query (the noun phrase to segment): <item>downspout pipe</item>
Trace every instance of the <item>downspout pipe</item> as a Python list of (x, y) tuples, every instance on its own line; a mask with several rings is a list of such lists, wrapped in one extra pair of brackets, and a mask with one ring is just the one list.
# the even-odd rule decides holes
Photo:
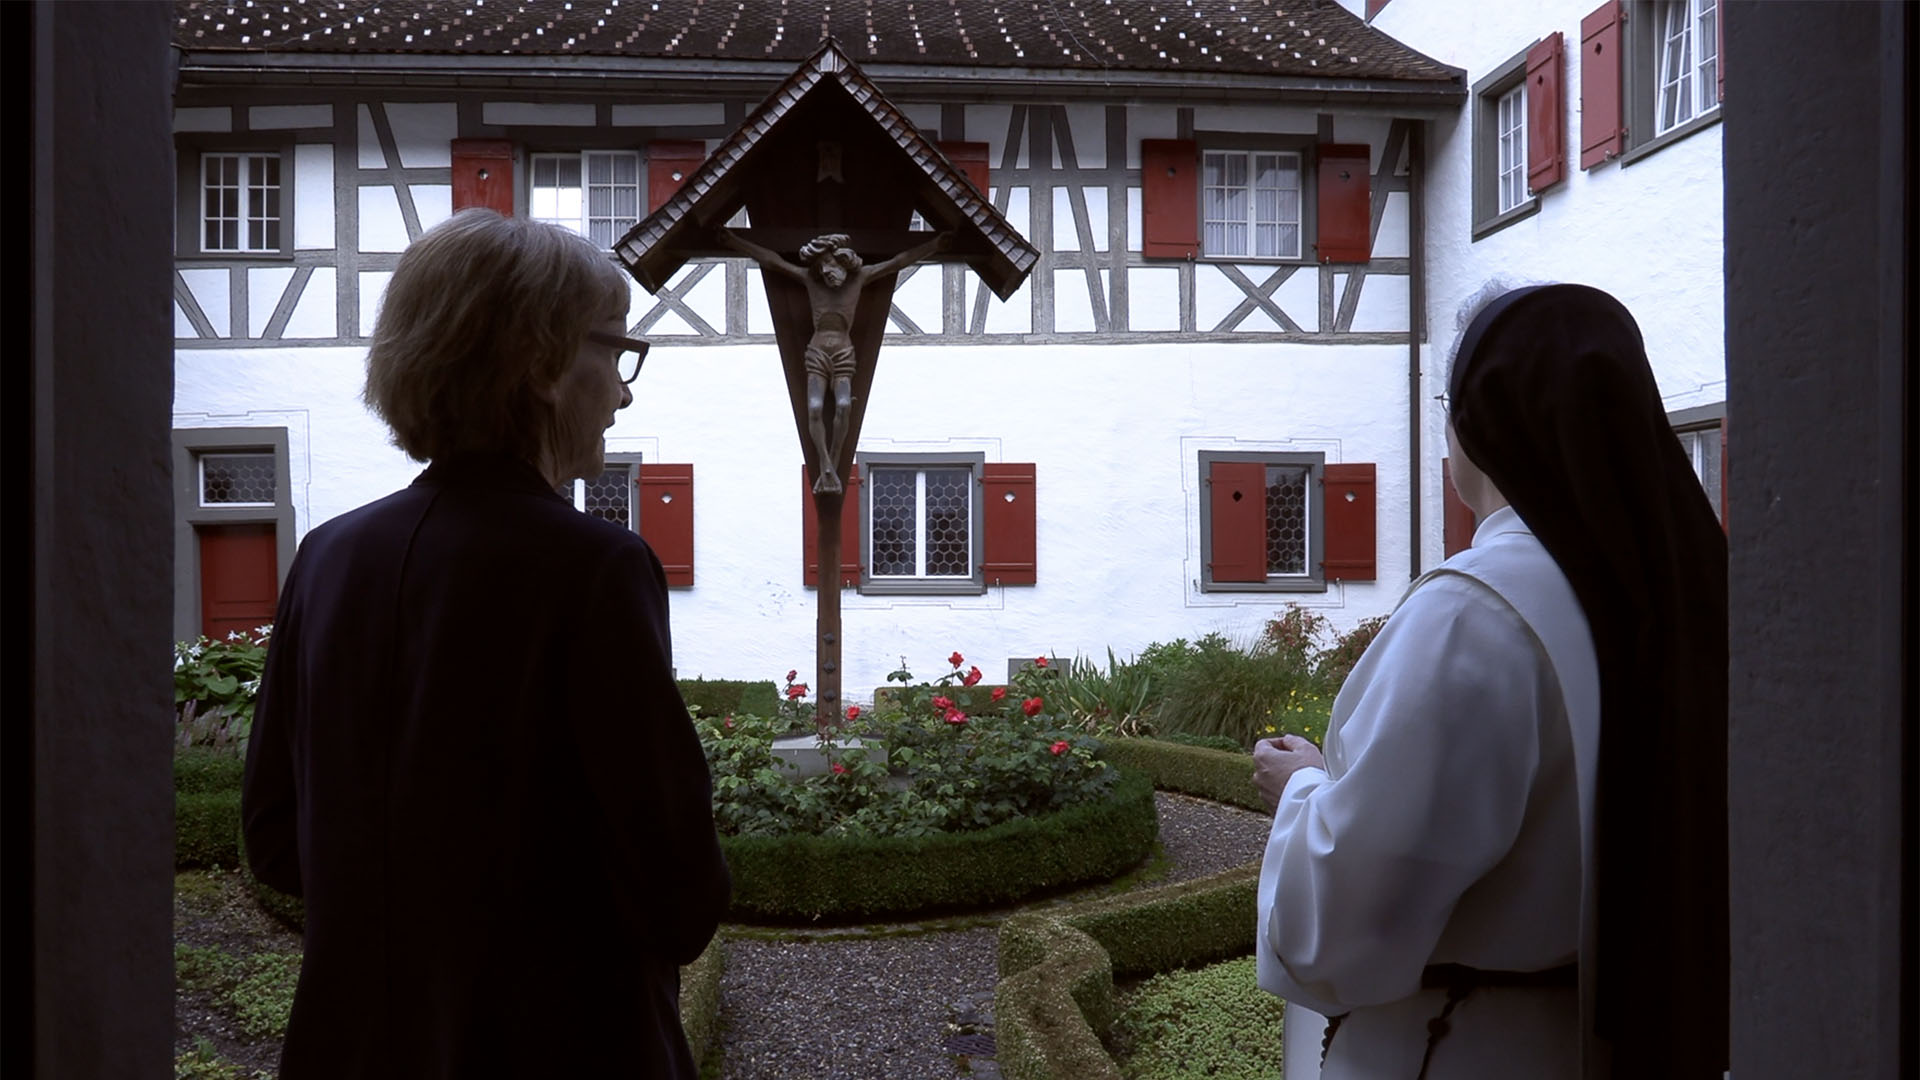
[(1422, 467), (1421, 348), (1426, 329), (1424, 198), (1423, 151), (1427, 121), (1414, 119), (1408, 138), (1410, 259), (1409, 280), (1408, 373), (1410, 580), (1422, 574)]

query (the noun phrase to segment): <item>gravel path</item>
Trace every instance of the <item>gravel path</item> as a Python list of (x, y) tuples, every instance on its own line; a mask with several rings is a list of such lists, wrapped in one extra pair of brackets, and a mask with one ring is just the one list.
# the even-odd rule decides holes
[[(986, 1048), (965, 1038), (990, 1033), (998, 931), (990, 927), (877, 935), (876, 930), (795, 935), (787, 941), (740, 937), (728, 941), (722, 991), (723, 1080), (989, 1080), (998, 1076), (988, 1054), (965, 1056), (956, 1050)], [(1244, 864), (1260, 855), (1269, 828), (1265, 815), (1161, 791), (1156, 794), (1162, 849), (1171, 867), (1160, 883), (1189, 880)]]

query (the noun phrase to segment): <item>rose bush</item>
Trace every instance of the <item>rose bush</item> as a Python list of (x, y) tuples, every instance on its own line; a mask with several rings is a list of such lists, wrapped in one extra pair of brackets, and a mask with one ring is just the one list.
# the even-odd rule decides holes
[[(820, 743), (831, 763), (826, 774), (800, 778), (773, 758), (771, 740), (794, 729), (793, 717), (703, 716), (694, 720), (713, 779), (715, 820), (722, 835), (765, 836), (806, 833), (834, 836), (915, 836), (986, 828), (1019, 817), (1057, 811), (1103, 799), (1118, 780), (1117, 770), (1096, 758), (1099, 741), (1058, 721), (1046, 708), (1039, 680), (1015, 688), (1030, 691), (1015, 709), (1006, 696), (973, 689), (980, 677), (957, 651), (949, 658), (954, 670), (931, 683), (915, 683), (905, 666), (888, 677), (902, 688), (868, 712), (850, 707), (848, 721), (861, 720), (857, 735), (886, 747), (886, 764), (859, 749)], [(792, 681), (785, 705), (798, 702)]]

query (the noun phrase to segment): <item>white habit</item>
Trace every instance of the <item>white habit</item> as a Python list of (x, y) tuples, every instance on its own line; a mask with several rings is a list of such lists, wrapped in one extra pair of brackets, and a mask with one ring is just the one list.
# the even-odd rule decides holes
[[(1422, 969), (1440, 963), (1503, 971), (1538, 971), (1573, 962), (1590, 939), (1591, 812), (1599, 717), (1598, 673), (1588, 623), (1564, 575), (1514, 511), (1505, 507), (1479, 525), (1472, 546), (1415, 582), (1336, 698), (1324, 750), (1327, 769), (1303, 769), (1291, 776), (1275, 815), (1259, 881), (1259, 985), (1288, 1000), (1287, 1080), (1315, 1077), (1321, 1050), (1318, 1015), (1346, 1014), (1320, 1076), (1330, 1080), (1414, 1080), (1427, 1044), (1427, 1023), (1444, 1008), (1445, 990), (1421, 990)], [(1428, 1080), (1580, 1077), (1583, 1030), (1576, 988), (1477, 988), (1451, 1013), (1451, 1030), (1435, 1051)]]

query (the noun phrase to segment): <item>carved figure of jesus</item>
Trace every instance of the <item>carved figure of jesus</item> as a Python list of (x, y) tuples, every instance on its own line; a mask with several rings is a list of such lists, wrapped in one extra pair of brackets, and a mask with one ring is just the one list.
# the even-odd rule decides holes
[[(754, 259), (765, 271), (782, 275), (806, 285), (814, 326), (803, 357), (806, 380), (808, 430), (820, 462), (820, 472), (812, 490), (819, 495), (843, 492), (836, 468), (850, 422), (853, 380), (858, 366), (850, 333), (861, 296), (869, 284), (951, 246), (951, 232), (937, 233), (932, 239), (868, 268), (850, 246), (847, 234), (823, 234), (808, 241), (798, 251), (800, 266), (790, 262), (778, 254), (722, 227), (716, 234), (721, 243)], [(831, 437), (826, 413), (829, 390), (832, 396)]]

